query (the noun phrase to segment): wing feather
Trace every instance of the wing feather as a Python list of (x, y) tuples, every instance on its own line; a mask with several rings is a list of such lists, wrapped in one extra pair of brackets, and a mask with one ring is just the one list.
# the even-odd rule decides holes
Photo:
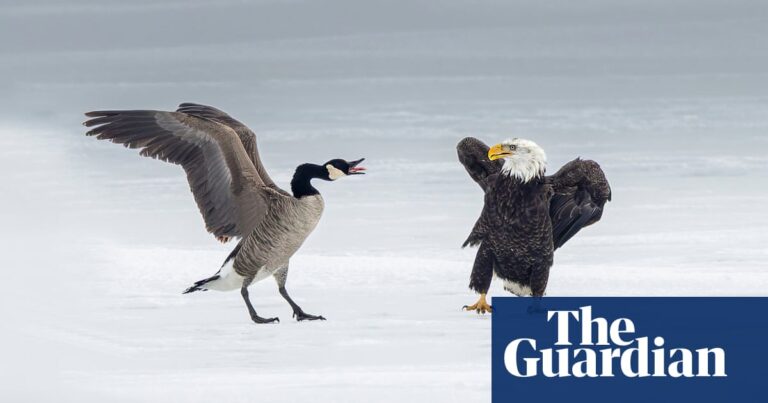
[[(496, 177), (499, 173), (503, 165), (502, 161), (492, 161), (488, 159), (488, 152), (490, 147), (478, 139), (472, 137), (468, 137), (461, 140), (457, 145), (457, 151), (459, 160), (465, 168), (472, 179), (482, 188), (488, 198), (489, 191), (493, 186)], [(489, 226), (485, 218), (487, 215), (487, 199), (484, 207), (470, 234), (461, 247), (472, 246), (470, 247), (478, 246), (484, 238)]]
[(554, 248), (558, 249), (583, 228), (593, 224), (601, 219), (605, 203), (611, 200), (612, 195), (610, 186), (601, 168), (595, 161), (577, 159), (563, 166), (558, 172), (551, 176), (547, 177), (547, 182), (551, 184), (554, 192), (550, 206), (550, 216), (552, 220)]
[(486, 192), (493, 181), (493, 177), (501, 171), (503, 164), (500, 160), (492, 161), (488, 159), (488, 152), (490, 147), (485, 144), (481, 141), (472, 137), (468, 137), (461, 140), (457, 145), (457, 151), (459, 160), (465, 168), (472, 179)]
[(126, 111), (97, 111), (85, 113), (90, 119), (83, 124), (93, 128), (85, 134), (101, 140), (108, 140), (131, 148), (140, 149), (140, 155), (180, 165), (184, 169), (193, 195), (206, 224), (206, 229), (217, 237), (246, 236), (259, 224), (266, 214), (270, 195), (255, 166), (243, 146), (237, 133), (231, 128), (218, 122), (178, 112), (171, 112), (147, 110)]
[(255, 167), (263, 183), (267, 186), (275, 189), (284, 194), (289, 194), (277, 186), (268, 174), (261, 160), (258, 150), (255, 133), (242, 123), (224, 112), (214, 107), (205, 105), (187, 102), (179, 105), (177, 112), (179, 112), (209, 120), (225, 125), (233, 129), (237, 134), (245, 150)]

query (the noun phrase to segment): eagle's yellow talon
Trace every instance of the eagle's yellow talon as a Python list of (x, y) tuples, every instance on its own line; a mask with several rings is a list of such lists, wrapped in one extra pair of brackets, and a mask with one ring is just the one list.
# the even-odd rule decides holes
[(486, 298), (486, 294), (480, 294), (480, 298), (478, 300), (475, 304), (463, 307), (464, 310), (470, 311), (474, 311), (478, 314), (485, 314), (486, 312), (491, 313), (492, 311), (492, 306), (487, 303)]

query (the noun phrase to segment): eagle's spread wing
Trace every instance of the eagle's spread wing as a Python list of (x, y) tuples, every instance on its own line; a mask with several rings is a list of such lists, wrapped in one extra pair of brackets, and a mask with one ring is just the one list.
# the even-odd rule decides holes
[(485, 144), (481, 141), (472, 137), (468, 137), (461, 140), (457, 146), (457, 151), (459, 160), (472, 178), (485, 192), (493, 182), (492, 178), (501, 171), (503, 164), (501, 160), (492, 161), (488, 159), (488, 152), (490, 147)]
[[(472, 178), (483, 190), (487, 194), (495, 182), (496, 175), (498, 175), (504, 163), (498, 160), (492, 161), (488, 159), (488, 152), (490, 147), (485, 144), (481, 141), (472, 137), (468, 137), (461, 140), (457, 146), (457, 151), (459, 160)], [(462, 247), (479, 245), (487, 232), (489, 226), (485, 218), (487, 215), (486, 207), (489, 203), (485, 203), (484, 207), (469, 236), (464, 243)]]
[(610, 186), (600, 166), (595, 161), (576, 159), (566, 164), (554, 175), (547, 177), (547, 182), (551, 184), (554, 192), (550, 206), (550, 215), (552, 220), (554, 248), (559, 248), (582, 228), (590, 225), (600, 220), (605, 203), (611, 200), (611, 191)]
[(486, 202), (485, 202), (480, 216), (477, 220), (469, 236), (462, 245), (462, 248), (469, 246), (474, 247), (480, 245), (488, 232), (492, 229), (493, 223), (488, 219), (489, 213), (489, 203), (486, 195)]
[(263, 165), (258, 150), (255, 133), (242, 123), (224, 112), (214, 107), (193, 103), (181, 103), (176, 111), (190, 115), (210, 120), (227, 126), (233, 129), (237, 134), (247, 153), (257, 170), (261, 179), (266, 186), (273, 188), (284, 194), (288, 195), (288, 193), (278, 187), (270, 177)]
[(258, 226), (266, 214), (269, 199), (278, 194), (266, 186), (235, 130), (212, 119), (206, 119), (184, 113), (147, 110), (130, 110), (126, 111), (98, 111), (85, 113), (90, 119), (83, 124), (92, 128), (87, 135), (121, 144), (127, 147), (140, 149), (142, 155), (181, 165), (185, 171), (192, 192), (203, 217), (208, 231), (218, 237), (245, 236)]

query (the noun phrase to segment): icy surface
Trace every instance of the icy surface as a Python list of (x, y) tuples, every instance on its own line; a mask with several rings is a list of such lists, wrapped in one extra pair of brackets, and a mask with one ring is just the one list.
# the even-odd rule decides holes
[[(491, 143), (513, 136), (533, 138), (548, 151), (551, 172), (576, 155), (600, 161), (612, 184), (615, 195), (599, 225), (586, 229), (556, 254), (548, 295), (765, 295), (768, 288), (768, 94), (765, 10), (757, 2), (645, 1), (620, 7), (609, 1), (526, 3), (449, 1), (438, 9), (425, 2), (312, 2), (289, 1), (175, 2), (72, 1), (64, 3), (9, 0), (0, 5), (0, 134), (2, 281), (0, 303), (0, 400), (78, 402), (233, 402), (488, 401), (490, 396), (490, 318), (459, 311), (476, 297), (466, 288), (474, 251), (459, 248), (482, 207), (481, 192), (456, 162), (454, 144), (470, 134)], [(104, 108), (172, 108), (182, 100), (209, 103), (225, 109), (257, 131), (266, 166), (281, 186), (285, 187), (297, 163), (366, 157), (369, 175), (318, 184), (328, 206), (319, 227), (292, 261), (287, 288), (307, 313), (326, 315), (328, 322), (297, 323), (269, 278), (252, 287), (252, 300), (260, 315), (281, 317), (280, 325), (252, 325), (238, 293), (180, 293), (194, 281), (214, 273), (233, 245), (219, 245), (206, 233), (180, 169), (83, 136), (82, 111)], [(505, 295), (495, 283), (492, 295)]]

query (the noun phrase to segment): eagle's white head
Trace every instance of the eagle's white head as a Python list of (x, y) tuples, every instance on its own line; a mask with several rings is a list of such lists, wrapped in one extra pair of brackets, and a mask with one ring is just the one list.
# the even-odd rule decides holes
[(544, 150), (533, 141), (525, 139), (514, 138), (505, 141), (490, 148), (488, 154), (490, 160), (504, 159), (504, 164), (502, 168), (502, 173), (515, 177), (525, 183), (543, 176), (546, 170), (547, 159)]

